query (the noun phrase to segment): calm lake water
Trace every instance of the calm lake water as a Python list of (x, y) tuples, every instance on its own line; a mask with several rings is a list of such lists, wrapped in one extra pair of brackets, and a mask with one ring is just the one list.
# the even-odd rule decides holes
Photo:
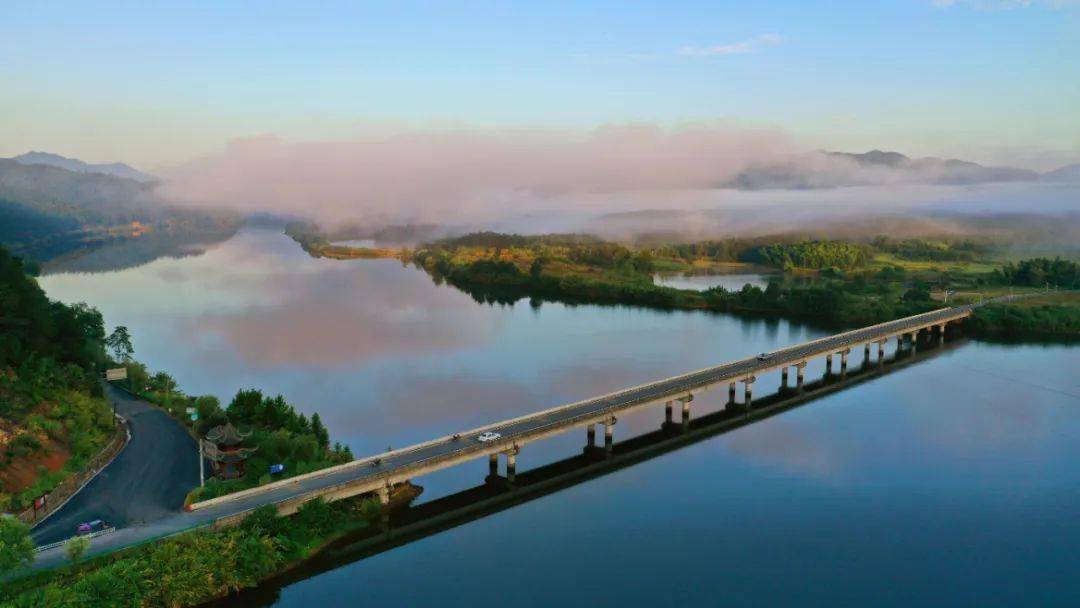
[[(1074, 347), (970, 343), (779, 416), (271, 592), (271, 605), (472, 605), (513, 600), (514, 605), (958, 605), (1074, 604), (1080, 588), (1074, 573), (1080, 564), (1080, 350)], [(108, 323), (131, 328), (138, 357), (173, 374), (188, 393), (213, 393), (226, 402), (239, 387), (283, 394), (305, 412), (320, 411), (336, 440), (348, 443), (359, 456), (824, 335), (827, 331), (793, 323), (687, 312), (659, 312), (626, 307), (477, 304), (468, 296), (394, 260), (313, 260), (285, 236), (269, 230), (246, 229), (198, 257), (166, 259), (116, 273), (48, 275), (40, 280), (50, 296), (100, 307)], [(419, 479), (427, 499), (481, 483), (487, 462), (479, 461)], [(518, 459), (519, 471), (579, 452), (585, 437), (572, 433), (525, 447)], [(646, 411), (620, 418), (615, 438), (655, 429), (663, 411)], [(694, 415), (720, 407), (727, 395), (721, 390), (694, 400)], [(768, 374), (755, 384), (755, 398), (779, 385), (779, 374)], [(807, 376), (820, 376), (825, 364), (816, 361)]]
[(336, 246), (363, 248), (375, 248), (377, 245), (375, 239), (353, 239), (351, 240), (345, 240), (332, 242), (331, 244)]
[(720, 286), (729, 291), (739, 291), (747, 284), (764, 289), (768, 284), (770, 274), (737, 274), (695, 275), (671, 274), (658, 273), (654, 275), (653, 280), (654, 284), (681, 289), (701, 291)]

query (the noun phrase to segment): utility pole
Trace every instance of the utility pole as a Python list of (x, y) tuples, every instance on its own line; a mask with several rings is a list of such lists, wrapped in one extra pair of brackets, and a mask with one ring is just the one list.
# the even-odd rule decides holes
[(199, 437), (198, 442), (198, 452), (200, 475), (200, 487), (204, 487), (205, 483), (204, 462), (205, 458), (203, 452), (203, 439)]

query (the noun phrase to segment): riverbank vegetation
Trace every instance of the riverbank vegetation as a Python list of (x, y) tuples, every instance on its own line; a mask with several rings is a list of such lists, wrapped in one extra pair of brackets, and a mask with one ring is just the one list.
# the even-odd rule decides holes
[[(791, 235), (684, 242), (642, 239), (635, 245), (610, 242), (588, 234), (521, 235), (490, 232), (479, 232), (440, 240), (409, 250), (400, 250), (397, 255), (429, 273), (437, 283), (446, 282), (472, 295), (478, 302), (511, 303), (527, 296), (537, 305), (546, 300), (574, 303), (625, 304), (670, 309), (702, 309), (745, 314), (782, 316), (839, 327), (877, 323), (929, 310), (947, 303), (972, 301), (1049, 286), (1074, 290), (1078, 285), (1077, 262), (1061, 259), (1002, 260), (1003, 248), (986, 238), (929, 239), (921, 238), (806, 239)], [(979, 314), (971, 326), (974, 333), (1023, 333), (1045, 336), (1075, 336), (1076, 309), (1053, 301), (1037, 311), (1019, 309), (1023, 304), (1003, 304)], [(750, 272), (763, 270), (773, 273), (766, 288), (748, 285), (734, 291), (718, 287), (699, 291), (655, 285), (654, 273), (717, 274), (735, 271)], [(314, 256), (333, 257), (326, 236), (312, 225), (293, 224), (285, 232)], [(343, 257), (366, 257), (359, 253)]]
[[(1034, 286), (1036, 278), (1068, 285), (1075, 284), (1075, 263), (1062, 260), (1031, 260), (996, 266), (978, 258), (987, 248), (970, 242), (892, 241), (885, 239), (855, 243), (831, 240), (790, 241), (767, 243), (757, 240), (730, 240), (671, 245), (654, 244), (635, 248), (585, 235), (543, 235), (531, 236), (478, 233), (432, 243), (413, 252), (413, 262), (431, 275), (436, 282), (446, 282), (469, 293), (479, 302), (510, 303), (527, 296), (537, 304), (547, 300), (571, 303), (629, 304), (671, 309), (702, 309), (745, 314), (784, 316), (843, 328), (876, 323), (939, 308), (947, 295), (965, 289), (968, 300), (1009, 293), (1009, 285)], [(652, 275), (659, 269), (692, 269), (732, 260), (775, 268), (775, 273), (765, 288), (749, 285), (733, 291), (718, 287), (697, 291), (656, 285)], [(1074, 309), (1052, 301), (1037, 312), (987, 314), (971, 327), (977, 332), (1017, 331), (1020, 326), (1043, 335), (1076, 335)], [(880, 264), (880, 255), (913, 257), (914, 270), (902, 264)], [(1007, 312), (1020, 304), (1000, 305)]]
[(300, 223), (294, 223), (286, 226), (285, 233), (297, 242), (311, 257), (322, 257), (334, 259), (364, 259), (399, 258), (408, 259), (408, 252), (399, 249), (351, 246), (332, 243), (330, 237), (308, 224)]
[(329, 503), (318, 499), (305, 504), (291, 517), (279, 517), (272, 506), (259, 508), (238, 526), (219, 530), (198, 530), (4, 583), (0, 590), (0, 605), (13, 607), (150, 606), (184, 607), (198, 605), (256, 585), (313, 555), (333, 541), (370, 525), (382, 511), (378, 501), (369, 497), (357, 497)]
[(1060, 258), (1034, 258), (1027, 260), (1007, 263), (994, 273), (994, 280), (1005, 285), (1032, 287), (1041, 287), (1052, 285), (1058, 288), (1073, 289), (1080, 287), (1080, 263)]
[(1029, 300), (1006, 304), (993, 304), (978, 308), (969, 323), (974, 333), (986, 335), (997, 335), (1014, 338), (1021, 338), (1035, 336), (1058, 337), (1080, 337), (1080, 300), (1073, 298), (1037, 297)]
[(80, 470), (106, 445), (116, 426), (111, 410), (103, 398), (97, 378), (106, 359), (104, 348), (105, 334), (101, 314), (84, 304), (67, 305), (49, 300), (33, 278), (29, 277), (21, 260), (0, 246), (0, 512), (19, 512), (29, 507), (34, 499), (47, 493)]

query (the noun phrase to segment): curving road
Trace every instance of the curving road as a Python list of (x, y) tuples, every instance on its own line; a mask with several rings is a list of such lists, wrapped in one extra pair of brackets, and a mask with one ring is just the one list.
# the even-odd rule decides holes
[(131, 441), (106, 468), (58, 510), (33, 528), (32, 536), (36, 544), (42, 545), (63, 540), (73, 535), (79, 523), (100, 519), (119, 527), (130, 526), (156, 520), (182, 509), (186, 493), (199, 484), (197, 444), (180, 424), (163, 411), (116, 388), (105, 385), (106, 396), (116, 407), (119, 414), (129, 421)]

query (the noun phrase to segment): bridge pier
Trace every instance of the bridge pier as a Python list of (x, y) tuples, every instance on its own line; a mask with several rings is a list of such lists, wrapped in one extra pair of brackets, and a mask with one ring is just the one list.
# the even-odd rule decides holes
[(729, 383), (728, 406), (733, 408), (736, 404), (736, 382)]
[(888, 340), (882, 340), (877, 342), (878, 349), (877, 350), (877, 365), (882, 367), (883, 363), (885, 354), (885, 345)]
[(752, 406), (752, 385), (756, 378), (757, 377), (751, 376), (744, 379), (744, 406), (749, 410)]
[(841, 364), (840, 375), (842, 379), (846, 377), (847, 365), (847, 359), (851, 349), (846, 349), (840, 352), (841, 360)]
[(942, 324), (937, 326), (938, 332), (938, 339), (939, 345), (943, 345), (945, 342), (946, 324)]
[(596, 443), (596, 431), (595, 424), (589, 424), (587, 427), (587, 450), (595, 447)]
[(789, 374), (787, 365), (781, 369), (781, 390), (786, 391), (788, 387), (788, 378)]
[(665, 424), (671, 425), (673, 418), (673, 402), (669, 400), (670, 401), (665, 402)]
[(386, 485), (381, 487), (377, 490), (377, 494), (381, 508), (381, 524), (384, 529), (389, 528), (389, 518), (390, 486)]
[(897, 344), (897, 355), (899, 355), (903, 349), (904, 341), (904, 334), (900, 334), (896, 336)]
[(690, 419), (690, 403), (693, 399), (692, 395), (688, 395), (677, 400), (682, 404), (681, 411), (681, 427), (683, 432), (687, 432)]
[(832, 354), (828, 354), (826, 357), (826, 365), (825, 376), (826, 378), (830, 376), (832, 372)]
[(488, 480), (490, 482), (495, 480), (498, 476), (498, 454), (490, 454), (488, 458), (489, 471)]
[(802, 393), (804, 388), (804, 369), (807, 365), (806, 361), (799, 362), (795, 366), (797, 371), (796, 382), (796, 388), (797, 392)]
[(617, 420), (613, 417), (604, 422), (605, 438), (605, 454), (607, 458), (611, 458), (613, 447), (613, 435), (614, 425)]
[(506, 452), (506, 479), (509, 484), (514, 484), (516, 479), (516, 456), (519, 450), (516, 448), (510, 452)]
[(911, 346), (911, 353), (912, 355), (916, 354), (917, 348), (918, 329), (910, 334)]

